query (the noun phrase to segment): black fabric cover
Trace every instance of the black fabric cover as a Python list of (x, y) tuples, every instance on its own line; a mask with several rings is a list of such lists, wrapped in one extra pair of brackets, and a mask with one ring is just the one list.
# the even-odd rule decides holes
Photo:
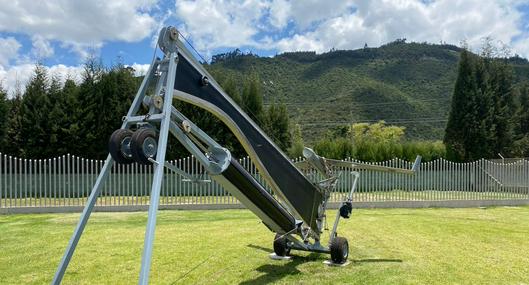
[(286, 234), (295, 228), (295, 220), (293, 216), (286, 211), (258, 181), (239, 164), (236, 160), (232, 158), (231, 163), (227, 169), (221, 174), (236, 187), (255, 205), (264, 212), (282, 228)]
[(236, 123), (248, 140), (261, 161), (276, 183), (287, 200), (301, 216), (300, 218), (310, 225), (313, 229), (317, 229), (316, 223), (318, 207), (323, 200), (323, 196), (311, 182), (301, 173), (296, 168), (267, 138), (263, 132), (253, 126), (249, 120), (244, 117), (236, 107), (229, 101), (211, 84), (204, 86), (201, 82), (202, 77), (201, 73), (197, 70), (181, 55), (177, 67), (175, 85), (175, 89), (185, 92), (208, 102), (216, 106), (222, 110)]

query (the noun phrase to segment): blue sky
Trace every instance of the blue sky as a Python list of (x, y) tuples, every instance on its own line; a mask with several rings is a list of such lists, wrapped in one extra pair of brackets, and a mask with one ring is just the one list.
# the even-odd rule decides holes
[(101, 56), (107, 66), (118, 60), (134, 67), (140, 73), (145, 70), (152, 57), (155, 39), (159, 29), (166, 25), (174, 25), (189, 38), (200, 53), (209, 59), (214, 54), (238, 48), (265, 56), (269, 56), (286, 51), (311, 50), (321, 53), (333, 48), (342, 49), (353, 49), (363, 47), (366, 42), (370, 46), (378, 46), (398, 38), (406, 38), (410, 41), (459, 44), (463, 39), (477, 52), (483, 37), (491, 36), (500, 45), (508, 46), (513, 54), (529, 57), (529, 1), (509, 0), (490, 1), (470, 0), (375, 0), (371, 1), (351, 0), (304, 1), (284, 0), (246, 0), (242, 1), (184, 0), (95, 0), (91, 1), (71, 0), (49, 0), (45, 1), (23, 0), (3, 3), (0, 9), (0, 81), (11, 93), (17, 82), (24, 84), (31, 75), (35, 62), (39, 61), (49, 68), (50, 72), (62, 78), (68, 76), (79, 78), (84, 60), (90, 55)]

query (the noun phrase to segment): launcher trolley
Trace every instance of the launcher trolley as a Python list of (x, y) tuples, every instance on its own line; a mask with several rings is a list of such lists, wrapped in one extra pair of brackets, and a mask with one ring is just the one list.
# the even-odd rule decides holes
[[(111, 135), (109, 142), (109, 154), (91, 192), (76, 228), (58, 267), (52, 283), (59, 285), (104, 183), (108, 177), (113, 163), (127, 164), (135, 162), (154, 166), (153, 178), (141, 266), (139, 284), (148, 284), (152, 253), (156, 219), (164, 170), (166, 168), (195, 182), (200, 182), (188, 173), (165, 160), (168, 137), (172, 135), (199, 161), (211, 178), (221, 185), (262, 220), (267, 227), (276, 234), (273, 243), (275, 255), (286, 256), (293, 250), (329, 253), (333, 263), (342, 264), (346, 262), (349, 252), (348, 240), (338, 234), (337, 228), (341, 217), (348, 218), (352, 210), (352, 198), (359, 176), (358, 169), (365, 169), (413, 174), (419, 166), (419, 156), (411, 170), (354, 163), (322, 158), (308, 148), (304, 148), (305, 161), (295, 165), (240, 108), (220, 87), (214, 79), (194, 57), (180, 39), (180, 33), (173, 27), (163, 27), (159, 33), (158, 46), (165, 56), (153, 60), (127, 114), (123, 118), (122, 126)], [(270, 186), (275, 196), (268, 191), (232, 157), (230, 151), (220, 145), (173, 106), (173, 98), (199, 107), (219, 118), (234, 134), (252, 160), (261, 175)], [(349, 168), (354, 176), (352, 187), (341, 203), (331, 231), (328, 245), (322, 245), (319, 240), (323, 232), (329, 198), (339, 179), (337, 168)], [(323, 179), (317, 179), (305, 174), (307, 169), (315, 169)]]

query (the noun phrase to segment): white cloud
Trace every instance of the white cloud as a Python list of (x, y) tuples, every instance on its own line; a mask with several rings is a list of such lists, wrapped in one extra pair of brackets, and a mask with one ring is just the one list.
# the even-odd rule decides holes
[(0, 9), (0, 31), (25, 34), (33, 37), (37, 35), (44, 40), (56, 40), (72, 46), (93, 46), (105, 41), (121, 41), (132, 42), (141, 40), (150, 35), (157, 24), (155, 20), (148, 12), (155, 5), (157, 1), (139, 0), (102, 0), (86, 1), (54, 0), (40, 1), (26, 0), (24, 1), (2, 1), (2, 9)]
[[(346, 49), (358, 48), (367, 43), (371, 46), (377, 46), (399, 38), (406, 38), (411, 41), (437, 43), (441, 41), (456, 44), (465, 39), (472, 46), (478, 46), (483, 37), (489, 36), (507, 43), (513, 43), (513, 38), (520, 34), (519, 22), (521, 17), (520, 12), (515, 9), (512, 4), (493, 1), (483, 1), (475, 0), (461, 1), (443, 0), (427, 3), (416, 0), (391, 1), (387, 0), (376, 0), (374, 1), (354, 1), (354, 11), (346, 5), (343, 11), (349, 11), (323, 20), (311, 31), (298, 33), (293, 36), (284, 38), (277, 43), (277, 47), (280, 51), (299, 50), (314, 50), (318, 52), (326, 51), (331, 48)], [(321, 8), (315, 6), (311, 8), (305, 7), (306, 11), (317, 10)]]
[(325, 1), (315, 0), (291, 0), (292, 10), (291, 8), (292, 17), (297, 23), (300, 29), (304, 29), (316, 22), (342, 15), (347, 13), (351, 13), (350, 9), (352, 6), (352, 0), (329, 0)]
[(21, 47), (21, 45), (17, 40), (12, 37), (7, 37), (9, 38), (0, 38), (0, 69), (2, 66), (6, 66), (8, 65), (10, 60), (17, 57), (19, 48)]
[(132, 67), (134, 70), (134, 75), (137, 76), (142, 76), (146, 74), (150, 65), (151, 64), (142, 64), (134, 63), (131, 65), (125, 65)]
[(186, 0), (178, 0), (176, 3), (176, 10), (175, 17), (184, 23), (179, 28), (185, 34), (189, 35), (198, 49), (206, 52), (211, 49), (222, 47), (239, 47), (245, 45), (256, 45), (255, 41), (253, 37), (258, 33), (260, 26), (260, 19), (264, 14), (267, 7), (264, 1), (255, 0), (235, 1), (225, 1), (203, 0), (192, 1)]
[(478, 48), (482, 37), (490, 36), (513, 46), (516, 52), (529, 57), (529, 49), (524, 45), (529, 33), (518, 39), (525, 28), (520, 22), (522, 16), (516, 7), (522, 2), (517, 0), (488, 1), (474, 0), (442, 0), (432, 1), (410, 0), (375, 0), (371, 1), (357, 0), (249, 0), (241, 1), (227, 0), (223, 1), (203, 0), (176, 0), (176, 8), (175, 17), (183, 23), (180, 28), (191, 37), (199, 50), (206, 52), (219, 48), (248, 46), (264, 49), (276, 49), (280, 51), (305, 50), (326, 51), (332, 48), (351, 49), (362, 47), (366, 42), (370, 46), (377, 46), (401, 38), (406, 38), (410, 41), (437, 43), (441, 41), (456, 44), (465, 39), (473, 47)]
[(286, 26), (288, 22), (290, 16), (291, 10), (291, 3), (286, 0), (274, 0), (270, 3), (269, 20), (272, 26), (276, 28), (282, 28)]
[[(35, 65), (27, 63), (29, 64), (22, 64), (13, 66), (6, 68), (0, 66), (0, 82), (3, 88), (7, 90), (10, 97), (13, 96), (17, 86), (23, 91), (26, 84), (34, 73)], [(49, 67), (45, 67), (50, 78), (55, 76), (62, 84), (68, 77), (79, 83), (82, 77), (83, 67), (81, 66), (66, 66), (62, 64), (58, 64)]]
[(38, 59), (42, 59), (51, 57), (54, 53), (54, 50), (49, 41), (45, 39), (41, 36), (40, 35), (36, 35), (32, 37), (32, 54)]

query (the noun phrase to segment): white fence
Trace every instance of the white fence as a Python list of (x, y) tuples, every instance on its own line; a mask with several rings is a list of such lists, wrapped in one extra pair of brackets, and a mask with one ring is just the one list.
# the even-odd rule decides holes
[[(430, 162), (422, 163), (419, 172), (413, 176), (402, 174), (367, 171), (361, 171), (358, 188), (354, 198), (355, 202), (427, 201), (478, 200), (496, 201), (507, 200), (529, 200), (529, 161), (524, 159), (508, 163), (500, 163), (484, 160), (468, 163), (455, 163), (442, 159)], [(0, 208), (83, 206), (105, 161), (88, 159), (70, 155), (49, 159), (21, 159), (0, 153)], [(152, 181), (152, 166), (115, 164), (96, 204), (101, 206), (148, 205), (150, 188)], [(161, 195), (160, 205), (179, 205), (198, 204), (202, 205), (237, 204), (237, 200), (216, 183), (193, 183), (166, 169)], [(190, 157), (170, 162), (198, 178), (209, 180), (208, 176), (196, 159)], [(349, 190), (353, 177), (349, 171), (341, 170), (339, 183), (330, 201), (339, 201), (342, 195)], [(398, 159), (373, 164), (396, 167), (410, 168), (412, 163)], [(246, 158), (239, 162), (267, 187), (250, 160)], [(316, 173), (307, 173), (314, 179), (318, 178)]]

